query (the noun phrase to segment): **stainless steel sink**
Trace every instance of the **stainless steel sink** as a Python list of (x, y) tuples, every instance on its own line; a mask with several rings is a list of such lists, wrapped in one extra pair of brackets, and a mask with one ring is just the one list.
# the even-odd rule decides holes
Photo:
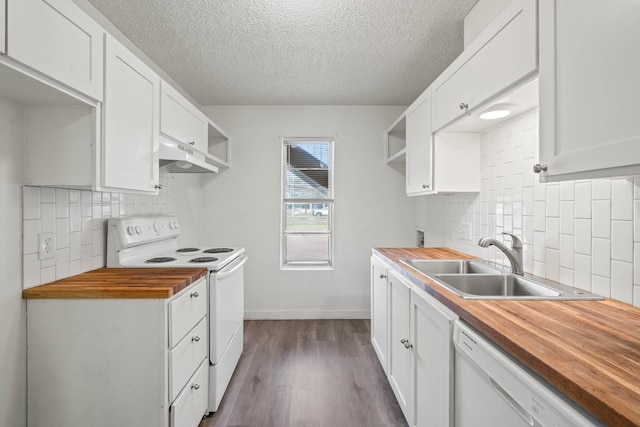
[(400, 262), (423, 274), (430, 276), (440, 274), (477, 274), (484, 273), (486, 274), (499, 273), (500, 271), (471, 260), (465, 259), (400, 259)]
[(400, 259), (401, 263), (426, 276), (438, 284), (464, 299), (502, 300), (600, 300), (604, 297), (583, 290), (542, 279), (532, 279), (503, 271), (485, 264), (483, 261), (462, 259)]
[(534, 281), (517, 275), (509, 274), (440, 274), (433, 277), (437, 282), (457, 295), (466, 299), (528, 299), (551, 300), (601, 300), (603, 297), (575, 288), (556, 283)]

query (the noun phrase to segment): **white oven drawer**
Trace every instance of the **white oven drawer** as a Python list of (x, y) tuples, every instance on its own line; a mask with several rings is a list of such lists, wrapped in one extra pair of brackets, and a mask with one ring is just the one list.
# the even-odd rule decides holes
[(203, 277), (200, 281), (186, 289), (181, 295), (169, 303), (169, 347), (172, 348), (206, 315), (207, 307), (207, 290), (206, 281)]
[(170, 427), (197, 427), (202, 418), (207, 410), (208, 384), (208, 360), (204, 360), (194, 375), (190, 379), (184, 389), (170, 407)]
[(169, 402), (173, 401), (183, 388), (188, 379), (191, 377), (199, 365), (207, 356), (207, 320), (205, 316), (196, 327), (187, 334), (169, 354), (170, 373), (169, 376)]

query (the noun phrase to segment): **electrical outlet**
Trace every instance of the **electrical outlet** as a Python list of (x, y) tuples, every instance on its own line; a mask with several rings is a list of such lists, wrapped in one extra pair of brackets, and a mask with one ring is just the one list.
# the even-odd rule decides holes
[(461, 222), (459, 225), (459, 235), (461, 239), (471, 241), (472, 239), (472, 224), (468, 222)]
[(47, 232), (45, 233), (40, 233), (39, 236), (39, 252), (38, 250), (40, 260), (54, 258), (55, 256), (56, 247), (55, 236), (53, 232)]

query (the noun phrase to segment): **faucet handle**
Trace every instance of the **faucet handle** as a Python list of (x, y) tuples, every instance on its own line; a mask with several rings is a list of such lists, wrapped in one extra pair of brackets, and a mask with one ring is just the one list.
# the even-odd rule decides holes
[(502, 232), (503, 235), (507, 235), (511, 237), (512, 241), (512, 249), (522, 249), (522, 242), (516, 235), (506, 232)]

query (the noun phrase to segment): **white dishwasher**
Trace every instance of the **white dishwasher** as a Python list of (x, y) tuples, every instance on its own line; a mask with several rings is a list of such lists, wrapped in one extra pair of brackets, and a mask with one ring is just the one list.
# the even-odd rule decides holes
[(563, 427), (568, 426), (583, 427), (604, 425), (546, 382), (528, 370), (464, 322), (456, 321), (454, 328), (455, 366), (455, 427), (500, 427), (537, 426)]

